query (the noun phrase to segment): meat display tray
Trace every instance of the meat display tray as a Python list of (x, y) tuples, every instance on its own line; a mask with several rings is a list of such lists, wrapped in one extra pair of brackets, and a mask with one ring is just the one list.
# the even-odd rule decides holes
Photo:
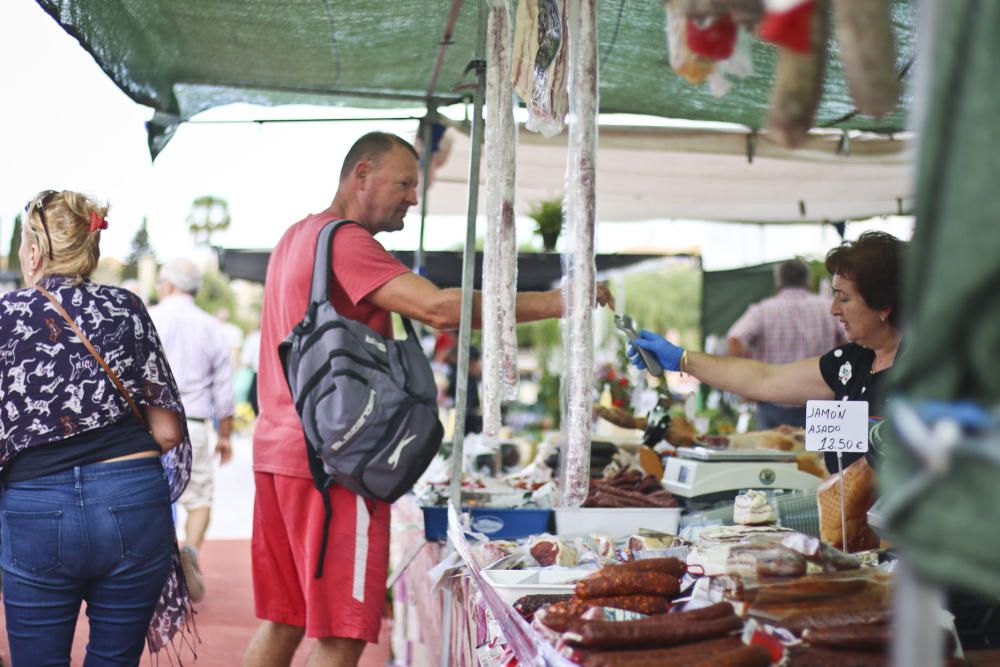
[[(515, 539), (548, 532), (553, 511), (549, 509), (526, 508), (516, 509), (507, 508), (463, 507), (462, 512), (471, 512), (471, 531), (484, 534), (491, 539)], [(442, 506), (423, 506), (425, 536), (428, 541), (443, 541), (447, 539), (447, 508)]]

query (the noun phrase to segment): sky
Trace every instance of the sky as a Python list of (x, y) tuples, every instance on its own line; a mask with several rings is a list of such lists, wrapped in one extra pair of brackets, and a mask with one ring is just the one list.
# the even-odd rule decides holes
[[(213, 195), (227, 200), (233, 225), (213, 239), (214, 244), (232, 248), (270, 248), (276, 243), (286, 227), (309, 213), (323, 210), (332, 199), (342, 157), (355, 139), (374, 128), (407, 136), (416, 132), (415, 121), (387, 121), (286, 124), (183, 124), (154, 164), (148, 154), (144, 124), (152, 115), (152, 109), (132, 102), (98, 67), (89, 54), (32, 0), (3, 0), (0, 4), (0, 144), (0, 253), (6, 253), (14, 216), (34, 194), (43, 189), (69, 189), (84, 192), (111, 204), (108, 230), (102, 233), (102, 254), (125, 259), (132, 238), (144, 218), (148, 219), (151, 243), (160, 261), (188, 255), (196, 250), (185, 221), (195, 197)], [(705, 269), (722, 269), (787, 258), (794, 255), (821, 256), (840, 239), (829, 225), (746, 225), (684, 221), (598, 224), (597, 251), (612, 252), (628, 249), (701, 250)], [(260, 107), (233, 105), (202, 113), (193, 120), (421, 115), (410, 110), (378, 112), (330, 107)], [(465, 239), (465, 216), (430, 216), (424, 244), (430, 250), (459, 248)], [(389, 249), (416, 249), (419, 231), (419, 206), (410, 210), (404, 231), (378, 236)], [(892, 218), (848, 225), (848, 239), (870, 228), (884, 229), (906, 239), (912, 234), (912, 220)], [(519, 220), (519, 242), (532, 241), (531, 221)]]

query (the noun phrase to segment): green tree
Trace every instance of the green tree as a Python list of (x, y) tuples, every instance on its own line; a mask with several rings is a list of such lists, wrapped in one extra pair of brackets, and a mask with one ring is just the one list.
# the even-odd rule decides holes
[(9, 247), (8, 262), (8, 270), (19, 274), (21, 267), (18, 253), (21, 245), (22, 233), (22, 217), (20, 213), (15, 216), (13, 226), (12, 234)]
[(227, 310), (232, 316), (236, 311), (236, 298), (226, 275), (213, 271), (203, 274), (202, 287), (196, 298), (197, 305), (210, 314), (214, 315), (221, 310)]
[(211, 245), (211, 239), (212, 235), (229, 227), (231, 220), (228, 208), (228, 203), (223, 199), (210, 195), (206, 195), (197, 198), (192, 202), (191, 210), (186, 220), (190, 231), (197, 244)]
[(148, 226), (148, 219), (144, 217), (140, 227), (136, 232), (131, 241), (131, 247), (124, 266), (122, 270), (122, 280), (138, 278), (138, 268), (140, 259), (146, 256), (150, 256), (155, 258), (155, 253), (152, 248), (149, 241)]

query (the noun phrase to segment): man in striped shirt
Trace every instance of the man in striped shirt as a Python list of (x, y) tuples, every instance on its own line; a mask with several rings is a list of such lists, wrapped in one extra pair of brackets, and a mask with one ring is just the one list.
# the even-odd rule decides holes
[[(808, 290), (810, 272), (808, 264), (801, 260), (793, 259), (775, 265), (776, 294), (751, 306), (730, 329), (727, 335), (728, 352), (732, 356), (748, 357), (770, 364), (783, 364), (820, 356), (846, 340), (837, 320), (830, 314), (830, 301)], [(780, 425), (803, 426), (805, 419), (804, 407), (761, 402), (757, 404), (756, 427), (762, 430)]]

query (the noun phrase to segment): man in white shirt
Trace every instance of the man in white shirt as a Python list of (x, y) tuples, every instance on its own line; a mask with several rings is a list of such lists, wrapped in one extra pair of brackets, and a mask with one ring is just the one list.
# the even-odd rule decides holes
[[(181, 554), (189, 590), (194, 601), (200, 600), (205, 592), (197, 557), (209, 525), (214, 489), (213, 457), (217, 454), (224, 465), (232, 456), (231, 438), (234, 409), (230, 348), (222, 323), (195, 305), (194, 298), (201, 286), (201, 273), (191, 261), (181, 258), (167, 263), (161, 268), (157, 289), (160, 301), (150, 312), (180, 391), (193, 451), (191, 480), (178, 502), (187, 510), (185, 545)], [(213, 422), (217, 423), (217, 438), (214, 450), (209, 442)]]

